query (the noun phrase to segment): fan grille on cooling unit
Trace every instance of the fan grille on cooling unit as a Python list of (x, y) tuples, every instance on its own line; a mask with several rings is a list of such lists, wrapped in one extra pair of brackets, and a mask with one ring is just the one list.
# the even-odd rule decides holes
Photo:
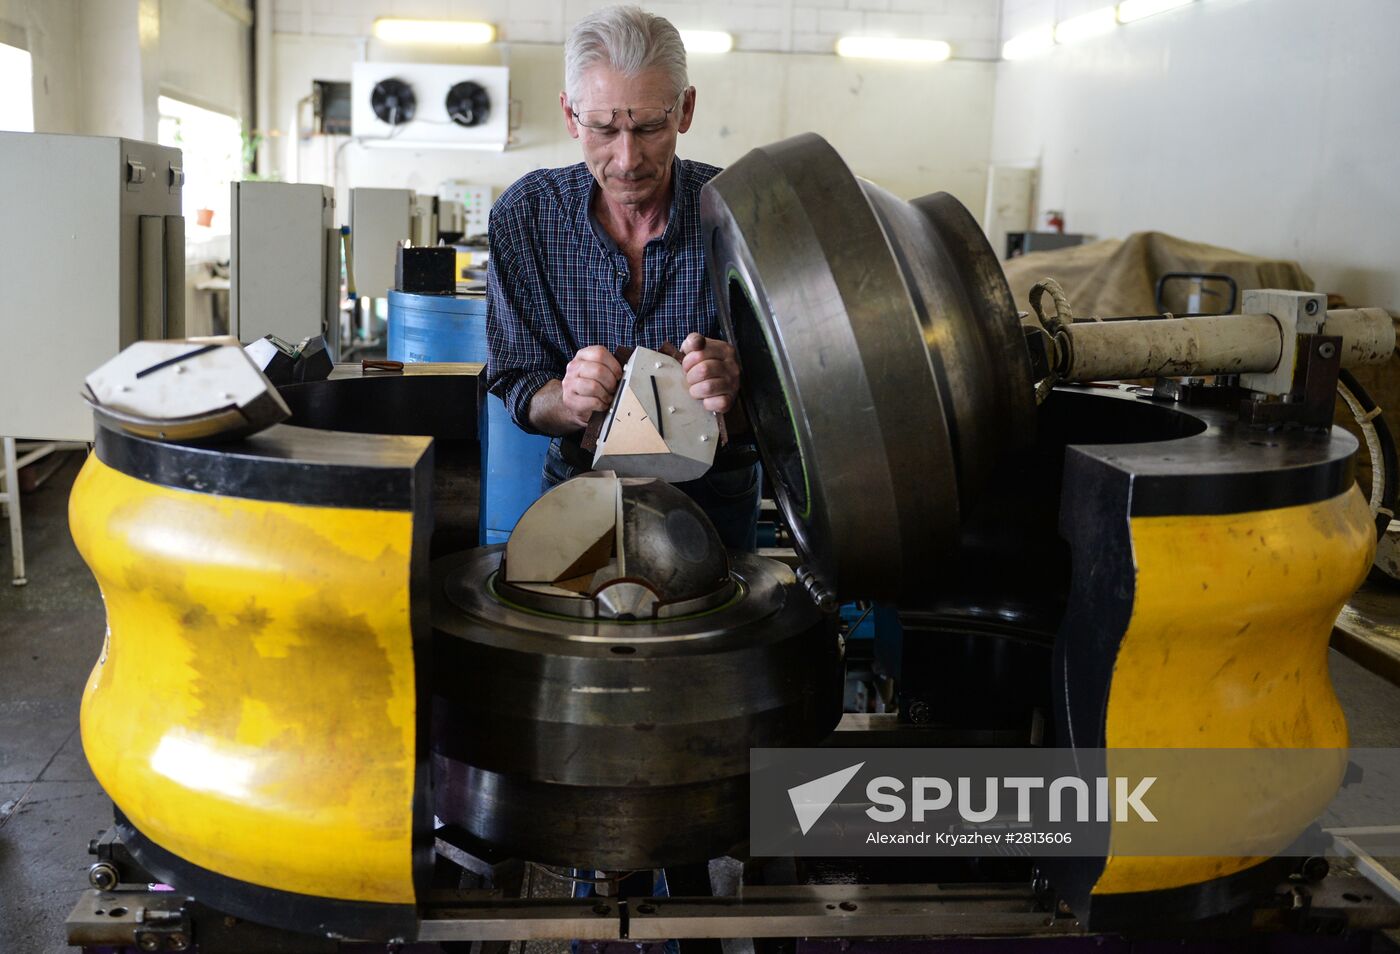
[(484, 124), (488, 121), (491, 109), (490, 95), (482, 85), (473, 81), (463, 81), (452, 86), (446, 97), (446, 110), (453, 122), (461, 126), (472, 127)]
[(411, 86), (403, 81), (393, 78), (389, 78), (376, 83), (371, 93), (371, 105), (374, 113), (378, 119), (395, 127), (413, 120), (416, 109), (416, 97)]

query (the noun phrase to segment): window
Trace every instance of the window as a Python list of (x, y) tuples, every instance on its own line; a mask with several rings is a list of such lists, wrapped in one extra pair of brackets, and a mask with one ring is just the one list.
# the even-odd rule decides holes
[(200, 235), (228, 234), (231, 230), (230, 201), (230, 182), (242, 179), (242, 125), (236, 117), (206, 109), (168, 96), (158, 98), (159, 121), (158, 143), (182, 149), (185, 182), (183, 188), (183, 213), (187, 221), (187, 235), (192, 241)]
[(32, 68), (32, 59), (30, 53), (17, 47), (0, 44), (0, 131), (34, 132)]

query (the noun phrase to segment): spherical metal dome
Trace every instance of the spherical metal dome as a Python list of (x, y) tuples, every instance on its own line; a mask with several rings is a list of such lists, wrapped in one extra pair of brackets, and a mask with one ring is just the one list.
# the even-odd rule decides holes
[(728, 556), (713, 525), (700, 507), (684, 493), (664, 481), (648, 478), (621, 478), (603, 471), (564, 482), (539, 499), (520, 519), (503, 554), (495, 590), (505, 600), (527, 608), (581, 618), (636, 620), (690, 615), (725, 604), (735, 592)]

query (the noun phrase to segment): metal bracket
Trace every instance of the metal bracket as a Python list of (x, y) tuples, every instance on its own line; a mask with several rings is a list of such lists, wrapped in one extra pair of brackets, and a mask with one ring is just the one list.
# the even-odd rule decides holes
[(88, 853), (98, 859), (88, 870), (89, 881), (93, 888), (106, 891), (113, 890), (118, 884), (147, 883), (157, 880), (137, 863), (117, 834), (116, 829), (111, 827), (89, 842)]
[(1390, 930), (1394, 924), (1398, 909), (1396, 902), (1374, 890), (1367, 878), (1333, 873), (1316, 884), (1293, 884), (1277, 895), (1275, 907), (1257, 909), (1253, 918), (1253, 928), (1262, 931), (1281, 930), (1304, 935), (1337, 935), (1352, 931)]
[(1228, 407), (1238, 403), (1243, 394), (1238, 385), (1238, 375), (1217, 375), (1211, 383), (1202, 377), (1176, 378), (1156, 378), (1151, 397), (1160, 400), (1170, 401), (1188, 406)]
[(1058, 362), (1054, 340), (1043, 327), (1023, 325), (1023, 330), (1028, 355), (1030, 360), (1032, 381), (1040, 381), (1048, 377), (1054, 372)]
[(1319, 334), (1301, 333), (1294, 336), (1293, 377), (1291, 384), (1280, 400), (1267, 395), (1256, 394), (1241, 401), (1241, 419), (1252, 426), (1273, 427), (1292, 425), (1326, 428), (1332, 425), (1342, 344), (1342, 337)]
[(1247, 315), (1266, 314), (1272, 316), (1279, 325), (1282, 341), (1279, 364), (1270, 372), (1241, 374), (1239, 383), (1246, 389), (1268, 395), (1284, 395), (1292, 391), (1297, 378), (1298, 336), (1304, 334), (1319, 334), (1326, 319), (1326, 295), (1274, 289), (1246, 290), (1243, 295), (1242, 312)]
[(173, 892), (151, 892), (143, 889), (135, 891), (85, 891), (67, 919), (67, 939), (70, 945), (85, 947), (133, 947), (145, 952), (168, 951), (178, 952), (190, 950), (193, 938), (191, 920), (186, 910), (186, 898)]
[(1396, 903), (1400, 905), (1400, 878), (1375, 859), (1371, 852), (1361, 846), (1361, 841), (1380, 842), (1380, 850), (1389, 854), (1394, 852), (1400, 844), (1400, 826), (1381, 826), (1383, 827), (1327, 829), (1327, 833), (1333, 837), (1334, 849), (1339, 855), (1350, 860), (1367, 881)]
[(126, 168), (125, 187), (127, 191), (139, 191), (146, 181), (147, 171), (145, 164), (137, 158), (127, 155), (126, 160)]

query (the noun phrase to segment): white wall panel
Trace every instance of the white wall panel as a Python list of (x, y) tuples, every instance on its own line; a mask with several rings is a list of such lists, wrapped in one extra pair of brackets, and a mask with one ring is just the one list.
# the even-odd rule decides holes
[[(1298, 260), (1324, 290), (1344, 293), (1352, 303), (1400, 309), (1400, 181), (1395, 172), (1400, 146), (1400, 62), (1393, 52), (1393, 38), (1400, 34), (1400, 4), (1392, 0), (1201, 0), (1187, 7), (1119, 27), (1106, 35), (1054, 50), (1037, 59), (999, 65), (991, 161), (1040, 165), (1039, 210), (1065, 209), (1068, 229), (1109, 238), (1151, 228), (1259, 254)], [(1057, 3), (1007, 0), (1006, 31), (1017, 32), (1020, 23), (1052, 21)]]
[[(995, 70), (994, 64), (959, 62), (914, 65), (848, 60), (829, 55), (735, 53), (690, 59), (691, 80), (698, 90), (696, 122), (680, 140), (679, 155), (724, 166), (754, 147), (811, 129), (827, 136), (857, 172), (906, 197), (942, 190), (953, 192), (978, 215), (983, 207)], [(378, 44), (355, 39), (293, 35), (275, 36), (277, 111), (283, 175), (291, 180), (336, 185), (339, 208), (344, 209), (346, 186), (403, 187), (434, 193), (442, 180), (458, 177), (502, 189), (530, 170), (579, 162), (580, 148), (565, 132), (557, 101), (562, 82), (562, 47), (515, 44), (505, 51), (511, 71), (512, 97), (518, 101), (521, 123), (512, 145), (500, 154), (473, 154), (456, 151), (368, 149), (338, 137), (316, 137), (300, 144), (290, 132), (294, 103), (310, 91), (312, 79), (348, 79), (353, 59), (381, 52)]]

